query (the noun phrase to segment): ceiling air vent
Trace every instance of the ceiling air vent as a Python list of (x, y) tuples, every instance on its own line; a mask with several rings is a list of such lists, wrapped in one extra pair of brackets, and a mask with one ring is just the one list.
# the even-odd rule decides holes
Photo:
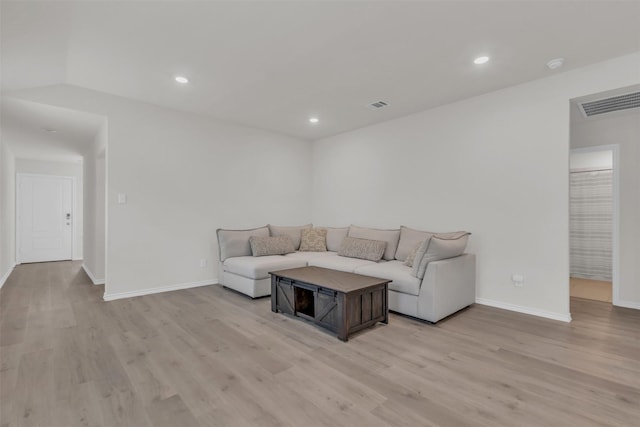
[(623, 95), (616, 96), (604, 99), (581, 103), (579, 105), (581, 111), (585, 117), (589, 117), (601, 114), (607, 113), (640, 107), (640, 92), (636, 92)]
[(371, 109), (379, 109), (388, 106), (388, 103), (384, 101), (380, 100), (379, 100), (368, 105), (367, 107)]

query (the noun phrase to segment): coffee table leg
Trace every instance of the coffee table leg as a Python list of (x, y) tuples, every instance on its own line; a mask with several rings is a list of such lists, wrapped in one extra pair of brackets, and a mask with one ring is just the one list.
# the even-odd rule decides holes
[(275, 276), (271, 274), (271, 306), (272, 312), (277, 312), (277, 286), (276, 284), (277, 280)]
[(384, 319), (382, 323), (386, 324), (390, 323), (388, 321), (389, 312), (388, 307), (388, 283), (384, 285), (383, 305), (384, 315)]
[(337, 336), (340, 340), (344, 341), (348, 341), (348, 333), (349, 325), (348, 325), (347, 300), (345, 294), (340, 293), (338, 296), (338, 312), (341, 318), (339, 322), (338, 332)]

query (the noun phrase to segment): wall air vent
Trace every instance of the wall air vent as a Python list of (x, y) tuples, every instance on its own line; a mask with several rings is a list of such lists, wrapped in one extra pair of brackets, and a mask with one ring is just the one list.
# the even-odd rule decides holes
[(384, 101), (380, 100), (367, 105), (368, 108), (376, 110), (377, 109), (383, 108), (389, 105), (388, 104), (388, 103)]
[(585, 117), (589, 117), (601, 114), (624, 110), (640, 107), (640, 92), (634, 92), (636, 93), (631, 93), (588, 102), (579, 103), (580, 110)]

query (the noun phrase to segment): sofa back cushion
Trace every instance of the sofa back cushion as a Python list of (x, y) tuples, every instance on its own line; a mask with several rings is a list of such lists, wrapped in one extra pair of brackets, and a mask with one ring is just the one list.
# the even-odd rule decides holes
[(424, 278), (427, 266), (431, 262), (455, 257), (463, 254), (468, 242), (468, 237), (471, 233), (464, 231), (459, 232), (445, 233), (439, 233), (434, 235), (422, 244), (416, 253), (413, 265), (413, 274), (420, 279)]
[(378, 262), (382, 258), (388, 242), (382, 241), (349, 237), (345, 237), (338, 252), (339, 256), (368, 260)]
[(294, 243), (290, 237), (286, 235), (281, 236), (268, 236), (264, 237), (252, 236), (249, 239), (252, 255), (256, 257), (274, 255), (282, 255), (295, 252)]
[(327, 250), (326, 242), (327, 236), (327, 230), (323, 228), (313, 228), (302, 230), (301, 242), (299, 249), (302, 252), (326, 252)]
[(341, 227), (337, 228), (333, 227), (322, 227), (327, 230), (326, 245), (328, 251), (338, 252), (342, 243), (344, 238), (347, 237), (349, 231), (349, 227)]
[(219, 255), (220, 261), (224, 262), (227, 258), (252, 255), (249, 239), (252, 236), (256, 236), (269, 237), (269, 230), (267, 226), (258, 228), (243, 230), (232, 230), (218, 229), (217, 234), (219, 249)]
[(270, 224), (268, 225), (269, 231), (271, 236), (281, 236), (285, 235), (290, 237), (294, 244), (295, 250), (299, 250), (301, 239), (301, 233), (303, 229), (311, 229), (313, 224), (309, 224), (301, 226), (275, 226)]
[(400, 236), (400, 229), (390, 230), (367, 228), (350, 225), (349, 230), (348, 237), (373, 240), (385, 241), (387, 244), (383, 255), (383, 259), (388, 260), (393, 260), (397, 249)]
[(415, 248), (435, 234), (430, 232), (418, 230), (403, 226), (400, 227), (400, 237), (395, 257), (395, 259), (402, 261), (406, 261), (407, 257)]

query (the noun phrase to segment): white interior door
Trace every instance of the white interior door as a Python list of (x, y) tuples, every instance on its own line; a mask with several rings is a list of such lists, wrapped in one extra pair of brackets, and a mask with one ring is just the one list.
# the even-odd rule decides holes
[(18, 208), (18, 259), (20, 263), (66, 260), (72, 259), (73, 213), (72, 209), (73, 179), (69, 177), (19, 174), (18, 179), (17, 204)]

